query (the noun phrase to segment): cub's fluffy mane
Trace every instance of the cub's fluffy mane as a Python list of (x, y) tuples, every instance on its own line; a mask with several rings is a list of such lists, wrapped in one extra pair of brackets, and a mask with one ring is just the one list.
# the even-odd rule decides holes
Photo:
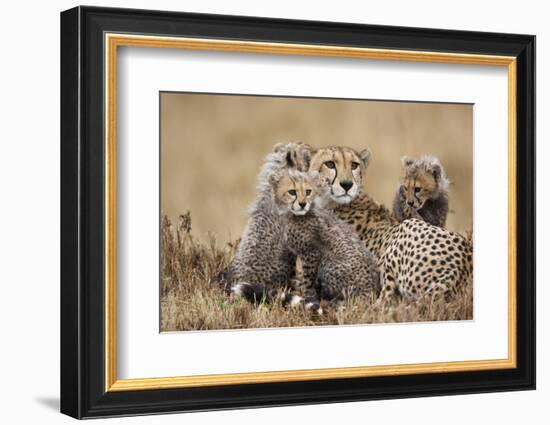
[(404, 174), (404, 178), (412, 178), (420, 172), (425, 171), (437, 174), (436, 182), (438, 183), (438, 190), (444, 193), (448, 192), (450, 182), (447, 177), (445, 172), (438, 158), (430, 155), (423, 155), (418, 159), (414, 160), (404, 156), (402, 159)]

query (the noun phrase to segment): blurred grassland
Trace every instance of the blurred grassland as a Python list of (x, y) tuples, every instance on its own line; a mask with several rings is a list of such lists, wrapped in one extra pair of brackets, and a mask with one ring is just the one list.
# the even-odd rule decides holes
[(450, 212), (447, 222), (448, 229), (461, 232), (472, 228), (473, 174), (472, 162), (473, 142), (473, 111), (470, 105), (352, 100), (337, 100), (173, 93), (161, 93), (161, 209), (173, 223), (179, 215), (189, 210), (193, 218), (193, 233), (198, 240), (207, 241), (209, 231), (223, 244), (240, 236), (247, 219), (247, 208), (253, 201), (255, 194), (256, 176), (263, 159), (275, 143), (300, 140), (317, 147), (332, 145), (345, 145), (358, 149), (369, 148), (374, 156), (365, 176), (365, 190), (390, 208), (399, 179), (400, 171), (400, 159), (404, 154), (413, 157), (426, 153), (437, 156), (441, 161), (451, 181)]

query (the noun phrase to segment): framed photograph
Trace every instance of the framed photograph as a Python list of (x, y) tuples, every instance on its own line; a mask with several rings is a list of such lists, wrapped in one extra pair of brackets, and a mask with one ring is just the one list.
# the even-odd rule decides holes
[(61, 261), (61, 412), (80, 418), (535, 389), (535, 36), (119, 9), (79, 7), (61, 13)]

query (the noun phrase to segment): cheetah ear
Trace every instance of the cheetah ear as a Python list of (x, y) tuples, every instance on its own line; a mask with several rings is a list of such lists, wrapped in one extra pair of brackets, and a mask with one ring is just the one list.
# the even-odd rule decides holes
[(308, 145), (304, 145), (304, 148), (302, 154), (303, 163), (301, 167), (302, 171), (306, 171), (309, 169), (311, 161), (311, 149)]
[(441, 166), (438, 164), (433, 164), (431, 168), (431, 171), (434, 178), (436, 182), (439, 182), (441, 178)]
[(414, 161), (410, 158), (406, 156), (403, 156), (401, 159), (402, 166), (404, 167), (408, 167), (412, 165)]
[[(294, 146), (289, 148), (289, 144), (285, 148), (287, 149), (285, 157), (286, 167), (288, 168), (292, 168), (300, 170), (301, 168), (301, 154), (302, 154), (300, 146)], [(283, 149), (279, 150), (283, 152)]]
[(362, 161), (365, 168), (367, 168), (370, 163), (372, 157), (371, 153), (369, 149), (365, 149), (359, 152), (359, 156)]
[(286, 159), (286, 166), (289, 168), (296, 168), (296, 161), (294, 157), (293, 156), (293, 151), (289, 150), (290, 151), (287, 151), (285, 159)]
[(300, 171), (306, 172), (309, 168), (311, 157), (311, 147), (303, 142), (294, 142), (287, 145), (288, 150), (286, 154), (286, 164), (287, 168), (292, 168), (296, 169)]

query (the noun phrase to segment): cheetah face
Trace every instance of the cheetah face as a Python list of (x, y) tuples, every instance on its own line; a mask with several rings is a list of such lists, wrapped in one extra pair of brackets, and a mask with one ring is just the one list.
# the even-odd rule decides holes
[(431, 191), (420, 183), (417, 179), (407, 179), (401, 185), (399, 189), (405, 202), (406, 206), (418, 210), (422, 208), (427, 200), (431, 197)]
[(331, 147), (320, 149), (313, 154), (310, 165), (310, 170), (319, 172), (320, 176), (329, 181), (329, 198), (338, 204), (348, 204), (361, 193), (362, 185), (362, 174), (367, 167), (370, 161), (370, 152), (366, 149), (358, 153), (353, 149), (345, 147)]
[(427, 163), (424, 159), (415, 161), (406, 157), (402, 158), (402, 172), (403, 172), (399, 189), (401, 196), (405, 203), (405, 206), (418, 210), (422, 208), (427, 200), (435, 197), (439, 192), (440, 183), (442, 182), (441, 175), (441, 166), (436, 163)]
[(274, 185), (274, 196), (276, 204), (281, 214), (285, 214), (289, 212), (297, 216), (303, 216), (309, 212), (318, 194), (319, 189), (314, 175), (309, 173), (289, 170), (281, 176), (277, 176)]

